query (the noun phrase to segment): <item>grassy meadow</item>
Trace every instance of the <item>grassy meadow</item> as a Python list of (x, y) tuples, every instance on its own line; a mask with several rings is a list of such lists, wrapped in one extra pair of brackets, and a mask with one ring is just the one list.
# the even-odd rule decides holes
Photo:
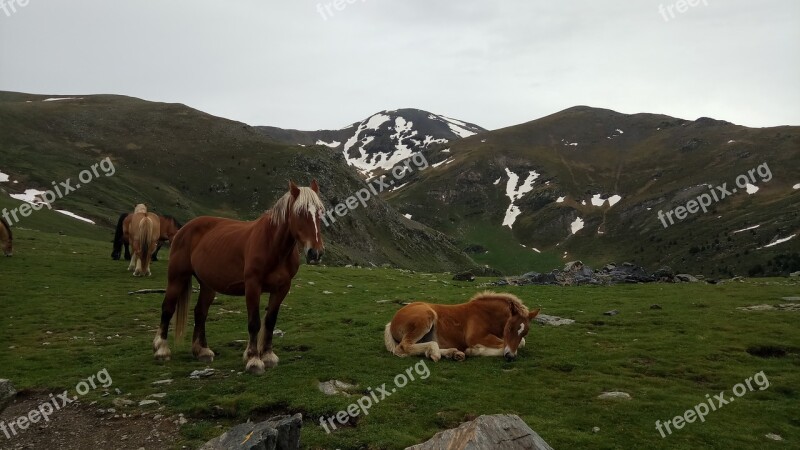
[[(427, 360), (430, 377), (415, 380), (374, 406), (350, 426), (326, 435), (318, 418), (335, 414), (360, 398), (322, 395), (316, 384), (333, 378), (358, 385), (360, 392), (386, 384), (392, 388), (394, 377), (418, 362), (419, 358), (397, 358), (384, 350), (382, 330), (402, 302), (420, 299), (448, 303), (464, 302), (481, 289), (477, 283), (453, 282), (451, 275), (387, 269), (302, 267), (282, 308), (277, 327), (286, 333), (274, 343), (281, 364), (260, 377), (242, 374), (246, 332), (244, 299), (220, 296), (212, 307), (207, 328), (210, 347), (217, 353), (212, 377), (196, 380), (187, 378), (193, 370), (207, 367), (191, 358), (189, 340), (177, 345), (171, 340), (173, 360), (163, 365), (153, 361), (151, 343), (159, 318), (162, 295), (127, 295), (130, 290), (165, 287), (166, 261), (156, 262), (150, 279), (135, 279), (125, 270), (127, 262), (112, 260), (105, 230), (92, 240), (84, 232), (66, 235), (16, 228), (15, 257), (0, 259), (0, 378), (10, 378), (18, 388), (60, 393), (105, 367), (113, 379), (113, 385), (136, 402), (154, 393), (168, 393), (160, 402), (168, 413), (183, 413), (188, 419), (175, 446), (195, 448), (233, 424), (296, 411), (304, 414), (303, 445), (315, 449), (399, 449), (426, 440), (437, 432), (483, 414), (516, 413), (556, 449), (580, 448), (607, 449), (787, 448), (800, 446), (800, 335), (797, 312), (742, 312), (735, 308), (748, 305), (786, 303), (780, 297), (800, 295), (797, 279), (751, 279), (723, 284), (625, 285), (610, 287), (528, 287), (499, 289), (520, 296), (529, 307), (542, 308), (543, 313), (576, 319), (576, 324), (562, 327), (535, 326), (516, 362), (508, 363), (501, 358), (471, 358), (461, 362)], [(663, 439), (655, 429), (655, 420), (666, 421), (723, 390), (729, 398), (733, 386), (763, 370), (770, 387), (748, 393), (707, 416), (704, 423), (691, 423)], [(596, 399), (604, 391), (627, 391), (633, 398), (627, 402)], [(88, 393), (86, 399), (108, 408), (116, 394), (102, 397), (100, 390)], [(747, 353), (762, 347), (784, 356), (762, 357)], [(167, 377), (175, 381), (163, 387), (151, 384)], [(767, 440), (766, 433), (780, 434), (784, 442)], [(603, 316), (610, 309), (620, 310), (617, 316)], [(132, 411), (152, 410), (134, 405)]]

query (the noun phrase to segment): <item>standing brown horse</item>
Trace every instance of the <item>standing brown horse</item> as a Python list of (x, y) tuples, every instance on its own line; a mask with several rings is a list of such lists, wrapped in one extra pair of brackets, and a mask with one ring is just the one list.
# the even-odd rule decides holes
[[(177, 234), (172, 244), (169, 262), (167, 291), (162, 306), (161, 322), (153, 343), (155, 359), (168, 360), (171, 356), (167, 338), (170, 321), (177, 308), (176, 339), (180, 339), (184, 333), (187, 320), (192, 276), (196, 278), (200, 286), (199, 298), (194, 311), (195, 322), (192, 347), (193, 354), (199, 361), (212, 362), (215, 354), (207, 345), (205, 326), (208, 312), (217, 292), (233, 296), (246, 296), (249, 340), (244, 356), (247, 371), (257, 375), (278, 364), (278, 358), (272, 350), (272, 338), (280, 307), (300, 266), (298, 247), (302, 248), (308, 264), (319, 264), (324, 250), (319, 222), (324, 208), (319, 196), (319, 186), (315, 179), (309, 187), (297, 187), (293, 182), (289, 182), (289, 191), (270, 209), (254, 222), (245, 222), (213, 217), (199, 217), (186, 224)], [(269, 301), (263, 323), (259, 316), (261, 292), (270, 292)]]
[(12, 256), (13, 252), (13, 236), (10, 225), (0, 216), (0, 244), (2, 244), (2, 248), (4, 255), (8, 257)]
[(463, 360), (466, 356), (504, 356), (508, 360), (513, 360), (516, 356), (518, 349), (525, 345), (525, 337), (529, 331), (530, 321), (538, 315), (540, 309), (530, 312), (516, 296), (486, 291), (475, 296), (469, 302), (456, 305), (442, 305), (418, 302), (412, 303), (400, 309), (385, 327), (384, 339), (387, 350), (398, 356), (423, 355), (437, 361), (442, 357)]
[[(125, 231), (130, 227), (130, 223), (132, 219), (132, 213), (123, 213), (119, 217), (115, 233), (112, 254), (112, 259), (119, 260), (122, 255), (123, 245), (124, 247), (124, 256), (127, 261), (131, 259), (129, 244)], [(164, 243), (172, 240), (182, 225), (174, 217), (167, 215), (159, 216), (160, 234), (157, 247), (153, 254), (152, 261), (158, 261), (157, 255)]]
[(153, 213), (148, 213), (145, 204), (138, 204), (131, 216), (130, 225), (123, 230), (128, 240), (132, 245), (134, 254), (133, 255), (128, 270), (133, 270), (133, 276), (151, 276), (150, 266), (152, 255), (156, 248), (157, 241), (160, 234), (160, 228), (158, 216)]

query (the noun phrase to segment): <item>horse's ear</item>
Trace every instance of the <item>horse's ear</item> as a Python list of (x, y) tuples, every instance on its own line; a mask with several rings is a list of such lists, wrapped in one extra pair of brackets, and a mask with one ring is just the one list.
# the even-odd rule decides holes
[(293, 198), (297, 198), (299, 196), (300, 192), (299, 188), (295, 184), (294, 182), (290, 180), (289, 183), (289, 190)]
[(318, 183), (316, 179), (313, 179), (310, 185), (311, 190), (318, 194), (319, 192), (319, 187)]
[(532, 320), (539, 314), (540, 310), (541, 309), (536, 309), (536, 310), (529, 312), (529, 320)]

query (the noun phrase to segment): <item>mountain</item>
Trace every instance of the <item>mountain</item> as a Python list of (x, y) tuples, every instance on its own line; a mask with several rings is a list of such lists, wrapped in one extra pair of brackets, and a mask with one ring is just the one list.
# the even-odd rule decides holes
[[(408, 187), (388, 193), (386, 199), (404, 214), (457, 239), (475, 260), (511, 272), (553, 269), (559, 262), (579, 259), (594, 264), (628, 261), (654, 269), (665, 264), (677, 270), (714, 277), (740, 275), (784, 274), (800, 269), (800, 126), (787, 126), (755, 129), (707, 118), (692, 121), (654, 114), (627, 115), (608, 110), (579, 106), (527, 123), (451, 142), (448, 150), (434, 149), (424, 151), (432, 168), (415, 173)], [(678, 208), (698, 209), (693, 214)], [(698, 202), (708, 203), (702, 211)]]
[[(146, 202), (154, 212), (173, 215), (184, 222), (199, 215), (211, 215), (251, 220), (270, 207), (286, 191), (289, 179), (306, 186), (315, 177), (320, 183), (324, 204), (333, 207), (364, 187), (364, 180), (346, 162), (340, 153), (317, 147), (303, 147), (276, 143), (246, 124), (212, 116), (180, 104), (156, 103), (123, 96), (97, 95), (78, 97), (53, 97), (0, 91), (0, 181), (0, 208), (16, 208), (22, 203), (9, 195), (23, 195), (27, 189), (45, 190), (69, 178), (75, 186), (80, 172), (108, 157), (116, 168), (112, 176), (100, 176), (54, 203), (54, 207), (93, 221), (98, 225), (92, 226), (52, 211), (38, 211), (18, 223), (19, 228), (34, 227), (47, 231), (62, 231), (110, 241), (118, 214), (131, 210), (136, 203)], [(407, 219), (380, 198), (372, 197), (365, 207), (360, 206), (324, 229), (328, 263), (370, 265), (388, 264), (422, 270), (455, 270), (474, 266), (474, 262), (454, 245), (450, 238), (419, 223)]]
[(398, 109), (400, 110), (382, 111), (340, 130), (298, 131), (263, 126), (255, 128), (275, 141), (289, 144), (312, 145), (323, 145), (341, 152), (348, 164), (354, 167), (363, 175), (368, 178), (388, 169), (415, 153), (424, 151), (439, 146), (447, 146), (451, 142), (487, 131), (478, 125), (416, 109)]

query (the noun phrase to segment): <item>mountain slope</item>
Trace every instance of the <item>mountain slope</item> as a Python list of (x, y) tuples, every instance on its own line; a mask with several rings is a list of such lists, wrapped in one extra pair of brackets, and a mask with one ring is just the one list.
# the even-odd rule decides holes
[[(51, 101), (45, 96), (0, 92), (0, 171), (10, 178), (0, 184), (4, 207), (19, 206), (20, 202), (9, 198), (6, 194), (21, 194), (26, 189), (49, 189), (54, 182), (77, 178), (79, 172), (109, 156), (116, 170), (113, 176), (102, 176), (54, 203), (54, 207), (64, 209), (97, 222), (97, 238), (110, 240), (111, 230), (120, 212), (131, 210), (134, 204), (144, 201), (157, 213), (174, 215), (184, 222), (199, 215), (212, 215), (252, 220), (269, 208), (286, 190), (289, 179), (306, 186), (314, 177), (319, 180), (325, 205), (333, 206), (363, 187), (363, 182), (356, 172), (349, 168), (340, 154), (321, 148), (306, 148), (276, 144), (248, 125), (212, 116), (179, 104), (154, 103), (126, 97), (101, 95)], [(357, 209), (324, 230), (328, 252), (326, 262), (370, 265), (387, 263), (426, 270), (451, 270), (474, 266), (473, 262), (444, 235), (405, 218), (379, 198), (372, 198), (368, 208)], [(28, 218), (19, 223), (20, 227), (38, 225), (49, 226)], [(64, 229), (58, 221), (51, 231)]]
[[(463, 248), (474, 249), (476, 261), (492, 263), (507, 271), (541, 270), (557, 258), (563, 260), (581, 259), (595, 263), (631, 261), (651, 267), (665, 264), (681, 270), (718, 276), (776, 273), (800, 270), (800, 174), (800, 127), (749, 128), (707, 118), (690, 121), (654, 114), (627, 115), (595, 108), (575, 107), (529, 123), (490, 132), (452, 143), (451, 152), (444, 154), (434, 149), (425, 154), (431, 162), (448, 162), (418, 174), (411, 186), (389, 194), (386, 198), (403, 213), (461, 240)], [(747, 184), (706, 208), (681, 220), (662, 220), (657, 216), (710, 192), (708, 185), (735, 188), (738, 175), (748, 176)]]
[(260, 132), (278, 142), (307, 145), (324, 145), (343, 154), (347, 162), (368, 178), (382, 171), (390, 169), (399, 162), (415, 153), (487, 131), (476, 125), (447, 117), (416, 109), (398, 109), (400, 110), (382, 111), (340, 130), (303, 131), (282, 129), (273, 127), (256, 127)]

